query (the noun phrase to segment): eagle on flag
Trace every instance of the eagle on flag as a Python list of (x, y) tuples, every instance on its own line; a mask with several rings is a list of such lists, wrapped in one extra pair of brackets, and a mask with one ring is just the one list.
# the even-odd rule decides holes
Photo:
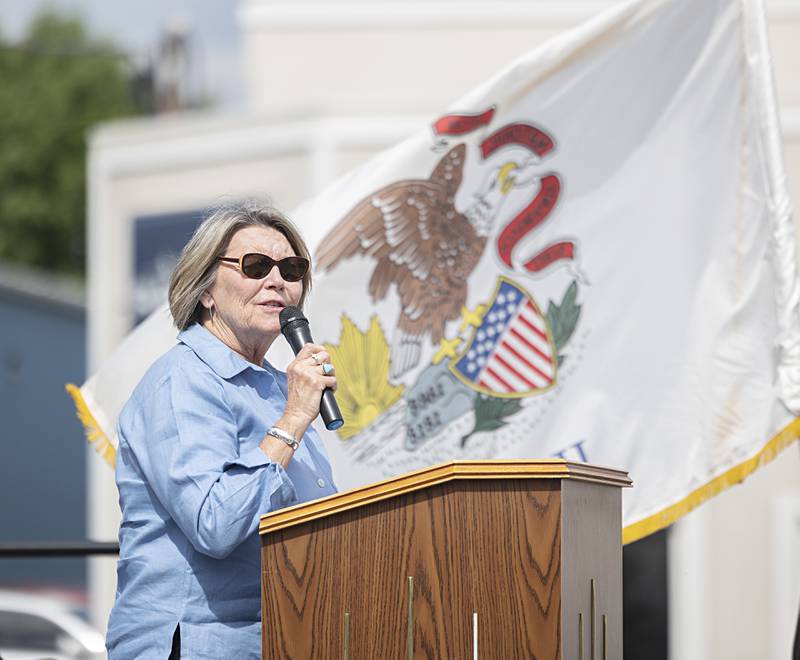
[(428, 334), (435, 345), (442, 339), (446, 322), (458, 318), (467, 296), (467, 279), (482, 255), (487, 239), (486, 233), (480, 233), (467, 217), (456, 209), (454, 199), (462, 180), (466, 151), (465, 144), (458, 144), (443, 156), (428, 179), (398, 181), (379, 190), (358, 203), (322, 241), (316, 258), (318, 269), (329, 270), (342, 260), (361, 254), (373, 257), (378, 261), (370, 278), (368, 290), (374, 301), (384, 299), (391, 284), (396, 285), (401, 307), (391, 349), (392, 376), (398, 377), (419, 363), (422, 339)]
[(475, 196), (476, 202), (463, 213), (457, 210), (454, 199), (462, 181), (467, 147), (462, 143), (449, 150), (436, 165), (429, 179), (402, 180), (381, 188), (358, 203), (322, 240), (316, 256), (316, 266), (323, 271), (330, 270), (343, 260), (359, 254), (373, 257), (378, 261), (370, 278), (368, 289), (373, 301), (385, 299), (391, 283), (395, 285), (402, 309), (393, 335), (390, 357), (392, 378), (400, 377), (419, 363), (423, 338), (427, 335), (435, 346), (443, 337), (446, 322), (459, 318), (467, 299), (467, 280), (481, 258), (494, 220), (508, 190), (519, 183), (511, 173), (527, 169), (529, 164), (495, 169)]

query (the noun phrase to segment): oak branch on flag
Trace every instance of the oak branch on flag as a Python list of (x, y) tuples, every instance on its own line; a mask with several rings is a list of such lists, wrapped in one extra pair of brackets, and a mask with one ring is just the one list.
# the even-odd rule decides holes
[[(336, 362), (345, 426), (326, 440), (340, 487), (346, 488), (451, 459), (561, 457), (627, 469), (636, 486), (623, 495), (624, 541), (632, 541), (669, 524), (712, 495), (737, 482), (796, 438), (800, 432), (800, 336), (794, 231), (784, 174), (761, 0), (644, 0), (619, 6), (537, 48), (433, 118), (427, 128), (338, 181), (293, 214), (311, 237), (317, 279), (306, 313)], [(168, 333), (163, 311), (136, 330), (112, 359), (81, 388), (83, 417), (114, 441), (114, 419), (141, 372), (156, 356), (155, 339)]]

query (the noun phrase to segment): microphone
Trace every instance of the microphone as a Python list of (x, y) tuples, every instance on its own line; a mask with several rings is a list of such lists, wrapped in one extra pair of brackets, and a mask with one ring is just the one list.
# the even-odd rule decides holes
[[(308, 321), (299, 308), (290, 306), (282, 309), (279, 316), (281, 331), (296, 355), (306, 343), (313, 343)], [(320, 406), (320, 413), (327, 429), (335, 430), (343, 426), (343, 419), (333, 392), (329, 387), (323, 391)]]

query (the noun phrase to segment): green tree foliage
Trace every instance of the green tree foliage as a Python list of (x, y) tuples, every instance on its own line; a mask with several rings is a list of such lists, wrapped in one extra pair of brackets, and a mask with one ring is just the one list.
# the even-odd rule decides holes
[(85, 251), (87, 129), (99, 122), (131, 114), (134, 110), (125, 59), (109, 43), (90, 38), (79, 21), (46, 12), (32, 22), (24, 41), (12, 44), (0, 39), (0, 258), (63, 273), (83, 273)]

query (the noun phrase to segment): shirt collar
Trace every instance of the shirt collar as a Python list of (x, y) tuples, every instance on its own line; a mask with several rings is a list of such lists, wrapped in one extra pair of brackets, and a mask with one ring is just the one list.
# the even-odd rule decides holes
[(249, 368), (259, 372), (267, 370), (249, 362), (232, 350), (217, 337), (199, 324), (195, 323), (178, 335), (178, 340), (190, 348), (198, 357), (221, 377), (225, 379), (230, 379)]

